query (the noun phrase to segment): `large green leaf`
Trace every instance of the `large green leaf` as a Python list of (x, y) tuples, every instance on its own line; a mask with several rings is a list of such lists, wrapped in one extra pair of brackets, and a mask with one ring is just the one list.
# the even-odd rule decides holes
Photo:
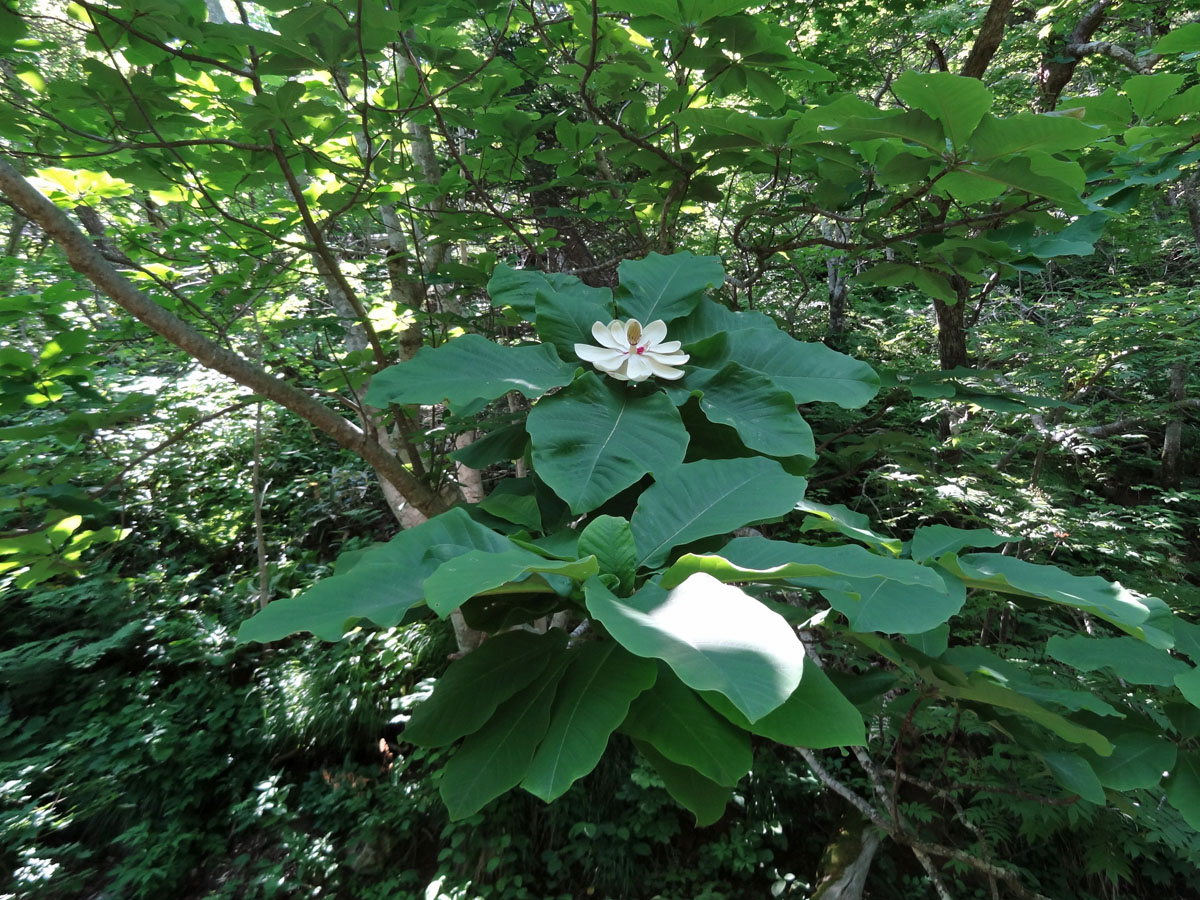
[(721, 785), (732, 786), (749, 771), (752, 761), (749, 735), (720, 716), (660, 664), (660, 671), (654, 686), (639, 695), (632, 705), (621, 730), (637, 740), (648, 743), (673, 762), (694, 769), (706, 778)]
[(896, 556), (900, 555), (903, 545), (901, 540), (877, 533), (870, 526), (869, 516), (851, 510), (843, 504), (821, 504), (806, 498), (797, 503), (796, 510), (809, 514), (802, 527), (802, 532), (821, 531), (834, 531)]
[(1083, 744), (1102, 756), (1112, 753), (1112, 745), (1104, 735), (1045, 708), (1035, 701), (990, 680), (971, 673), (966, 685), (945, 684), (939, 685), (941, 692), (953, 698), (986, 704), (998, 709), (1016, 712), (1041, 725), (1068, 742)]
[(1185, 671), (1178, 673), (1174, 676), (1174, 682), (1183, 694), (1186, 700), (1200, 710), (1200, 668), (1188, 667)]
[(763, 458), (737, 458), (725, 460), (703, 460), (683, 465), (656, 478), (654, 485), (643, 492), (631, 520), (631, 526), (642, 565), (655, 568), (665, 562), (672, 548), (703, 537), (730, 532), (749, 523), (778, 517), (787, 514), (803, 496), (807, 483), (804, 478), (788, 474), (777, 462)]
[(1107, 130), (1069, 116), (1026, 113), (1020, 113), (1004, 118), (986, 116), (976, 129), (971, 139), (972, 150), (970, 156), (975, 162), (985, 162), (1002, 157), (1034, 150), (1046, 153), (1055, 153), (1083, 148), (1106, 136)]
[(589, 556), (579, 560), (563, 561), (548, 560), (528, 550), (513, 546), (502, 552), (473, 550), (445, 562), (425, 580), (426, 603), (439, 617), (446, 618), (465, 601), (479, 594), (495, 592), (500, 589), (507, 593), (555, 593), (545, 580), (528, 576), (540, 574), (554, 574), (582, 582), (598, 573), (599, 568), (595, 557)]
[(1135, 75), (1126, 80), (1123, 86), (1124, 92), (1129, 99), (1136, 115), (1143, 118), (1150, 115), (1171, 97), (1185, 81), (1185, 75), (1173, 73), (1158, 73), (1147, 75)]
[(1176, 763), (1177, 748), (1174, 744), (1155, 735), (1139, 732), (1126, 732), (1113, 738), (1113, 753), (1108, 756), (1090, 756), (1089, 761), (1102, 784), (1116, 791), (1128, 791), (1140, 788), (1154, 788), (1161, 782), (1164, 773), (1170, 771)]
[(650, 582), (628, 600), (618, 599), (595, 577), (584, 585), (588, 612), (625, 648), (636, 655), (664, 660), (684, 683), (697, 690), (717, 691), (727, 696), (750, 721), (756, 721), (782, 704), (799, 684), (803, 667), (803, 647), (785, 619), (742, 591), (701, 573), (692, 576), (669, 592)]
[(1041, 753), (1040, 754), (1055, 779), (1061, 786), (1085, 800), (1102, 806), (1106, 800), (1102, 784), (1088, 761), (1077, 753)]
[(822, 135), (825, 139), (836, 143), (853, 142), (889, 138), (897, 138), (918, 144), (940, 155), (945, 152), (945, 134), (941, 126), (925, 113), (918, 110), (867, 117), (853, 117), (846, 120), (844, 124)]
[(453, 662), (437, 682), (432, 696), (416, 706), (404, 732), (404, 740), (423, 747), (442, 747), (478, 730), (490, 719), (498, 706), (539, 677), (549, 664), (566, 647), (566, 633), (560, 630), (553, 630), (541, 635), (522, 630), (515, 630), (491, 637), (469, 654)]
[(920, 73), (909, 70), (894, 81), (892, 91), (911, 108), (921, 110), (940, 122), (952, 145), (956, 148), (963, 146), (992, 104), (993, 97), (980, 79), (955, 75), (947, 72)]
[(590, 554), (596, 556), (600, 573), (614, 576), (618, 579), (620, 592), (624, 595), (632, 591), (638, 563), (637, 550), (628, 520), (618, 517), (603, 515), (591, 521), (580, 534), (577, 547), (579, 556)]
[[(1168, 54), (1200, 51), (1200, 22), (1194, 22), (1173, 29), (1155, 44), (1152, 52), (1156, 54)], [(1193, 827), (1200, 827), (1193, 824)]]
[(1072, 711), (1087, 710), (1097, 715), (1119, 718), (1125, 715), (1089, 690), (1077, 690), (1060, 686), (1061, 682), (1045, 677), (1036, 678), (1029, 668), (1005, 660), (983, 647), (961, 645), (946, 650), (940, 657), (943, 662), (956, 666), (968, 673), (975, 672), (985, 676), (1040, 703), (1052, 703)]
[(1189, 671), (1191, 667), (1182, 660), (1172, 657), (1166, 649), (1160, 649), (1132, 637), (1094, 638), (1078, 635), (1067, 638), (1056, 635), (1047, 640), (1046, 649), (1048, 654), (1059, 661), (1086, 672), (1106, 667), (1123, 680), (1130, 683), (1166, 686), (1173, 685), (1176, 677)]
[(706, 702), (739, 727), (778, 743), (790, 746), (818, 749), (846, 746), (862, 746), (866, 744), (865, 727), (861, 713), (833, 684), (821, 669), (810, 664), (805, 667), (799, 686), (780, 707), (752, 724), (721, 693), (707, 692), (701, 694)]
[(1008, 188), (1046, 198), (1070, 212), (1079, 214), (1088, 211), (1079, 198), (1084, 184), (1084, 172), (1077, 163), (1060, 161), (1043, 154), (1032, 153), (1010, 159), (1001, 159), (984, 166), (959, 169), (957, 174), (962, 179), (975, 179), (979, 181), (980, 197), (996, 196), (995, 189)]
[(914, 532), (911, 544), (911, 555), (914, 561), (921, 563), (932, 560), (936, 560), (948, 553), (956, 553), (966, 547), (981, 547), (990, 548), (1016, 539), (1012, 537), (998, 535), (986, 529), (975, 529), (967, 530), (939, 524), (918, 527)]
[(1200, 751), (1191, 750), (1180, 753), (1175, 767), (1166, 781), (1165, 786), (1167, 799), (1183, 816), (1185, 820), (1192, 829), (1200, 832)]
[(589, 642), (575, 652), (558, 689), (546, 735), (536, 751), (521, 786), (544, 801), (551, 802), (559, 797), (577, 780), (591, 771), (603, 755), (611, 734), (625, 719), (634, 699), (653, 684), (657, 675), (657, 666), (650, 660), (631, 655), (613, 641)]
[(329, 576), (297, 596), (276, 600), (240, 627), (239, 641), (270, 642), (299, 631), (309, 631), (323, 640), (338, 641), (356, 619), (367, 619), (384, 628), (396, 625), (411, 607), (424, 599), (424, 580), (447, 560), (476, 549), (498, 554), (513, 547), (504, 537), (473, 521), (463, 509), (454, 509), (417, 526), (401, 532), (389, 542), (366, 550), (349, 570)]
[(543, 272), (539, 270), (519, 270), (503, 264), (497, 266), (486, 287), (495, 307), (510, 306), (529, 322), (534, 321), (536, 313), (536, 302), (539, 291), (571, 293), (581, 282), (578, 277), (561, 273)]
[(577, 360), (574, 348), (575, 343), (595, 344), (591, 330), (594, 323), (600, 321), (607, 325), (614, 317), (611, 291), (606, 288), (595, 288), (576, 282), (568, 286), (538, 288), (536, 295), (536, 328), (542, 340), (553, 344), (562, 358), (569, 361)]
[(732, 332), (728, 335), (730, 359), (765, 376), (792, 395), (796, 403), (832, 402), (845, 408), (857, 408), (869, 402), (878, 392), (879, 377), (868, 365), (818, 343), (802, 343), (776, 329), (751, 328)]
[(542, 516), (536, 493), (536, 486), (532, 478), (503, 478), (495, 487), (489, 495), (479, 502), (478, 508), (491, 515), (535, 531), (541, 531), (543, 527)]
[(492, 800), (519, 784), (528, 771), (536, 749), (547, 732), (552, 711), (552, 703), (565, 670), (566, 653), (562, 650), (537, 680), (503, 703), (481, 729), (468, 736), (443, 770), (439, 784), (439, 792), (452, 820), (463, 819), (477, 812)]
[(533, 400), (551, 389), (570, 383), (576, 371), (576, 365), (562, 362), (549, 344), (508, 347), (496, 344), (478, 335), (466, 334), (436, 348), (425, 347), (410, 360), (385, 369), (372, 379), (366, 398), (367, 402), (378, 407), (386, 407), (389, 403), (408, 404), (433, 404), (445, 402), (461, 407), (476, 399), (491, 400), (515, 390)]
[(913, 562), (874, 554), (857, 545), (826, 547), (771, 540), (759, 537), (736, 538), (726, 544), (718, 556), (683, 556), (663, 574), (662, 585), (669, 588), (698, 570), (724, 581), (773, 581), (834, 576), (885, 579), (918, 586), (937, 593), (947, 593), (946, 582), (933, 570)]
[(526, 424), (533, 443), (533, 461), (539, 476), (578, 514), (588, 512), (650, 472), (657, 474), (669, 472), (682, 462), (689, 438), (676, 408), (662, 392), (649, 393), (587, 372), (568, 388), (535, 404)]
[(845, 616), (851, 629), (858, 631), (873, 631), (914, 635), (923, 633), (944, 623), (960, 611), (966, 600), (966, 590), (961, 581), (948, 573), (934, 573), (941, 574), (945, 591), (933, 591), (923, 586), (876, 578), (849, 578), (841, 576), (797, 579), (795, 584), (817, 589), (833, 608)]
[(703, 384), (700, 406), (710, 421), (733, 427), (747, 447), (771, 456), (786, 457), (801, 455), (815, 458), (815, 446), (811, 428), (799, 413), (792, 396), (765, 376), (731, 362)]
[(697, 826), (701, 827), (713, 824), (721, 818), (732, 795), (732, 787), (721, 785), (707, 778), (691, 767), (673, 762), (646, 741), (634, 741), (635, 746), (660, 776), (667, 791), (679, 804), (693, 813)]
[(956, 560), (949, 556), (943, 557), (940, 563), (973, 587), (1040, 598), (1072, 607), (1097, 616), (1161, 649), (1173, 647), (1172, 620), (1169, 608), (1159, 598), (1140, 595), (1125, 588), (1119, 582), (1109, 582), (1097, 576), (1074, 576), (1053, 566), (1032, 564), (1015, 558), (998, 554), (969, 554)]
[(636, 318), (644, 325), (658, 319), (669, 322), (689, 313), (697, 306), (706, 288), (722, 286), (726, 275), (718, 257), (697, 257), (685, 251), (666, 256), (652, 252), (642, 260), (627, 260), (621, 263), (618, 270), (621, 286), (617, 293), (617, 304), (626, 318)]
[(517, 459), (523, 456), (529, 439), (523, 422), (496, 428), (464, 447), (456, 450), (449, 454), (451, 458), (471, 468), (482, 469), (499, 462)]

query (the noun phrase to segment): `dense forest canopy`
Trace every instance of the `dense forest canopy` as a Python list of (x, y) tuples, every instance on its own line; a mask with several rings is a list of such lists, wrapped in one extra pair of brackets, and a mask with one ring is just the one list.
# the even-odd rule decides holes
[(0, 494), (2, 848), (11, 897), (823, 897), (1182, 897), (1200, 880), (1200, 438), (1195, 371), (1200, 352), (1200, 16), (1183, 1), (759, 3), (724, 0), (550, 3), (5, 0), (0, 9), (0, 431), (5, 441)]

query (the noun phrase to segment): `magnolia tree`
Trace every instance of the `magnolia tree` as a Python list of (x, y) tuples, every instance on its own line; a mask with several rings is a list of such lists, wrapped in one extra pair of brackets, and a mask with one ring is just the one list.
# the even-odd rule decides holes
[[(524, 475), (501, 478), (484, 501), (455, 508), (380, 545), (343, 555), (334, 574), (298, 596), (275, 602), (242, 627), (242, 641), (272, 641), (301, 630), (334, 641), (361, 620), (388, 627), (428, 610), (443, 618), (460, 609), (469, 624), (492, 635), (477, 650), (454, 662), (406, 727), (407, 740), (424, 747), (458, 746), (441, 776), (440, 791), (452, 818), (466, 818), (514, 787), (551, 802), (596, 766), (615, 732), (626, 734), (700, 825), (719, 820), (737, 784), (751, 770), (754, 738), (799, 748), (815, 774), (923, 859), (948, 854), (1004, 879), (1013, 873), (959, 851), (920, 842), (882, 798), (863, 798), (841, 783), (810, 751), (869, 744), (862, 709), (905, 678), (942, 704), (957, 704), (1002, 733), (1019, 735), (1022, 749), (1043, 765), (1042, 791), (1101, 805), (1118, 792), (1165, 785), (1167, 800), (1200, 827), (1200, 753), (1178, 746), (1188, 733), (1162, 717), (1119, 711), (1080, 687), (1084, 674), (1100, 669), (1133, 685), (1162, 685), (1200, 706), (1200, 671), (1170, 651), (1173, 646), (1200, 661), (1200, 627), (1175, 618), (1164, 603), (1096, 577), (1082, 577), (992, 551), (1010, 539), (987, 531), (923, 526), (904, 542), (873, 531), (865, 516), (805, 499), (805, 472), (815, 460), (813, 435), (797, 405), (824, 402), (859, 407), (875, 396), (879, 379), (869, 366), (819, 344), (797, 342), (763, 314), (731, 310), (706, 293), (725, 278), (719, 260), (682, 253), (622, 263), (618, 290), (589, 287), (572, 277), (500, 268), (490, 283), (491, 298), (531, 324), (539, 340), (508, 346), (468, 333), (375, 377), (368, 398), (376, 406), (443, 403), (458, 414), (488, 414), (511, 391), (529, 398), (528, 415), (505, 418), (462, 454), (473, 467), (523, 462)], [(1065, 606), (1088, 625), (1086, 633), (1055, 635), (1045, 647), (1057, 670), (1002, 658), (983, 646), (948, 646), (949, 625), (974, 591), (1007, 594), (1018, 603)], [(854, 668), (832, 657), (852, 653)]]

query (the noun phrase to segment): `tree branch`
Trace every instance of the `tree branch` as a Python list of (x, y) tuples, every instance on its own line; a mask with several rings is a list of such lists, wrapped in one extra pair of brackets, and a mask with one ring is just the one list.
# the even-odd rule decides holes
[(43, 196), (8, 162), (0, 158), (0, 191), (4, 192), (23, 215), (40, 226), (61, 247), (71, 265), (132, 316), (205, 365), (294, 412), (342, 446), (358, 455), (401, 492), (407, 501), (429, 518), (447, 510), (447, 505), (436, 493), (419, 481), (380, 444), (366, 435), (360, 428), (288, 382), (274, 376), (239, 355), (216, 344), (194, 328), (157, 304), (115, 269), (56, 205)]

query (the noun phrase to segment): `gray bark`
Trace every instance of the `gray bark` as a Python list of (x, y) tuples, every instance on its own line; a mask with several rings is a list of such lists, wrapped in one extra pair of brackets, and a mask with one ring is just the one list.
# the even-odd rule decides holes
[[(1182, 421), (1180, 417), (1176, 417), (1166, 425), (1162, 454), (1162, 479), (1164, 486), (1176, 489), (1180, 487), (1182, 479), (1181, 458), (1182, 430)], [(1177, 361), (1171, 367), (1169, 381), (1169, 400), (1173, 403), (1179, 403), (1185, 400), (1189, 365), (1184, 361)]]

